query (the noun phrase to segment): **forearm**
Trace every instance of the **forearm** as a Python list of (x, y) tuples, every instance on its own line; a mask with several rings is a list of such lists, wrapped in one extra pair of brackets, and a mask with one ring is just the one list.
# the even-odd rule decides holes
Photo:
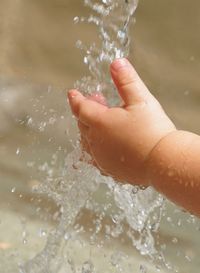
[(159, 142), (157, 146), (153, 149), (147, 162), (147, 171), (148, 177), (152, 186), (171, 200), (192, 213), (200, 216), (200, 136), (184, 131), (175, 131), (167, 136)]

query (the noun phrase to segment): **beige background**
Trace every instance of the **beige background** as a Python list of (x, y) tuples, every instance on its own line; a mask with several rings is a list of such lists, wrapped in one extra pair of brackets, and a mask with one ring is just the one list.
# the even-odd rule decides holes
[[(175, 118), (178, 126), (200, 132), (198, 119), (200, 98), (199, 85), (199, 71), (200, 63), (199, 40), (200, 15), (199, 17), (200, 5), (199, 0), (158, 0), (141, 0), (136, 15), (137, 23), (132, 30), (132, 36), (134, 37), (133, 52), (130, 56), (144, 80), (161, 101), (171, 116)], [(82, 0), (0, 0), (0, 75), (22, 78), (29, 81), (50, 84), (57, 86), (66, 87), (72, 86), (73, 82), (83, 74), (85, 68), (82, 64), (81, 54), (79, 50), (75, 49), (75, 41), (79, 38), (86, 40), (92, 37), (91, 33), (92, 29), (88, 31), (88, 27), (84, 25), (73, 25), (73, 17), (89, 11), (83, 7)]]
[[(56, 151), (59, 159), (53, 170), (59, 174), (59, 167), (63, 168), (65, 156), (70, 152), (74, 140), (75, 126), (63, 90), (72, 86), (75, 80), (86, 74), (87, 70), (82, 61), (82, 53), (74, 47), (77, 39), (89, 41), (94, 37), (95, 29), (86, 25), (73, 25), (73, 18), (78, 15), (88, 14), (89, 10), (83, 7), (83, 0), (0, 0), (0, 208), (0, 272), (16, 273), (12, 266), (17, 264), (15, 260), (8, 257), (12, 250), (18, 249), (20, 259), (26, 260), (28, 256), (38, 252), (38, 248), (42, 243), (36, 234), (41, 226), (46, 228), (48, 221), (42, 221), (45, 215), (53, 214), (55, 206), (44, 198), (40, 199), (40, 214), (36, 215), (37, 202), (30, 202), (34, 196), (31, 192), (32, 185), (45, 181), (46, 176), (38, 171), (38, 167), (46, 162), (50, 164), (53, 155)], [(161, 102), (167, 112), (174, 120), (179, 128), (189, 129), (200, 133), (200, 82), (199, 78), (200, 64), (199, 36), (200, 22), (200, 0), (140, 0), (136, 15), (137, 23), (132, 29), (131, 33), (133, 40), (130, 57), (140, 74), (151, 90)], [(167, 254), (174, 264), (181, 265), (182, 273), (199, 273), (199, 239), (198, 223), (190, 225), (188, 221), (189, 215), (178, 213), (172, 208), (166, 213), (173, 219), (168, 222), (168, 216), (164, 217), (160, 233), (161, 241), (167, 244)], [(23, 245), (22, 240), (22, 227), (19, 219), (27, 219), (27, 228), (29, 232), (28, 245)], [(194, 258), (191, 263), (185, 258), (185, 254)], [(102, 197), (105, 193), (97, 192), (98, 198), (104, 201)], [(182, 256), (176, 257), (177, 248), (181, 250)], [(178, 238), (178, 244), (173, 244), (172, 237)], [(180, 219), (183, 224), (177, 228)], [(5, 245), (8, 249), (3, 252)], [(139, 258), (135, 256), (138, 263)]]

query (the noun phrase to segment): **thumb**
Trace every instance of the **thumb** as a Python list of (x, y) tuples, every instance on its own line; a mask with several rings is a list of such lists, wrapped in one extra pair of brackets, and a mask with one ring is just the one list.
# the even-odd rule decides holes
[(152, 97), (152, 96), (145, 85), (142, 81), (137, 73), (133, 67), (127, 59), (123, 58), (121, 59), (117, 59), (112, 63), (110, 68), (112, 77), (115, 84), (121, 97), (123, 100), (126, 106), (145, 101), (150, 97)]

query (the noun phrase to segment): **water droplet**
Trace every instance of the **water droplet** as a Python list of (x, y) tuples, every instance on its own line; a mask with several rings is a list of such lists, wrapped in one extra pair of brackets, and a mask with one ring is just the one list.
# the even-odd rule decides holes
[(27, 239), (27, 232), (24, 230), (22, 233), (22, 240), (23, 244), (27, 244), (28, 240)]
[(27, 121), (27, 125), (30, 126), (32, 125), (33, 121), (33, 120), (30, 116)]
[(70, 233), (65, 233), (64, 238), (67, 242), (70, 238), (71, 236), (71, 234)]
[(133, 194), (137, 194), (139, 191), (140, 190), (138, 186), (133, 186), (132, 191)]
[(27, 242), (27, 239), (23, 239), (23, 244), (27, 244), (28, 240)]
[(84, 63), (87, 64), (88, 64), (88, 58), (86, 57), (84, 57)]
[(42, 229), (40, 229), (39, 232), (39, 236), (41, 237), (45, 237), (47, 234), (46, 230)]
[(19, 155), (20, 153), (20, 148), (17, 148), (16, 153), (16, 155)]
[(76, 43), (76, 47), (81, 49), (83, 45), (82, 41), (78, 40)]
[(146, 266), (142, 265), (140, 265), (140, 273), (147, 273), (147, 269)]
[[(152, 255), (156, 252), (154, 248), (155, 242), (149, 229), (146, 235), (142, 234), (140, 238), (135, 239), (135, 233), (139, 234), (146, 228), (145, 224), (148, 223), (149, 218), (153, 211), (161, 206), (160, 198), (149, 190), (141, 191), (131, 186), (116, 185), (112, 178), (103, 178), (94, 168), (90, 167), (83, 162), (77, 163), (82, 155), (77, 144), (74, 151), (66, 157), (66, 168), (61, 167), (61, 172), (56, 163), (56, 170), (50, 168), (50, 164), (46, 163), (42, 164), (38, 169), (45, 175), (44, 183), (39, 187), (39, 191), (46, 194), (53, 199), (60, 209), (58, 213), (52, 217), (58, 221), (55, 232), (50, 235), (47, 248), (42, 251), (42, 255), (38, 255), (31, 261), (31, 265), (40, 266), (39, 270), (32, 271), (36, 272), (40, 271), (45, 272), (49, 271), (43, 264), (43, 257), (51, 258), (60, 247), (64, 238), (67, 242), (71, 236), (68, 232), (78, 214), (85, 208), (86, 200), (90, 199), (90, 209), (98, 213), (103, 207), (93, 200), (93, 194), (97, 189), (99, 185), (105, 184), (110, 187), (111, 197), (115, 201), (109, 208), (111, 209), (110, 215), (114, 214), (113, 219), (113, 223), (106, 229), (110, 236), (117, 237), (125, 230), (123, 223), (126, 222), (130, 231), (129, 236), (138, 250), (146, 255)], [(88, 66), (90, 77), (84, 77), (76, 83), (76, 87), (80, 90), (84, 90), (85, 94), (90, 94), (98, 89), (104, 93), (110, 104), (115, 105), (117, 98), (114, 94), (114, 87), (108, 73), (110, 64), (115, 58), (127, 56), (129, 49), (129, 44), (125, 38), (128, 34), (128, 26), (131, 22), (132, 9), (131, 4), (135, 5), (135, 1), (129, 1), (129, 6), (125, 5), (119, 5), (120, 1), (114, 0), (106, 0), (98, 1), (84, 0), (86, 6), (91, 8), (96, 13), (87, 19), (80, 18), (79, 22), (83, 21), (93, 23), (94, 27), (98, 28), (98, 34), (100, 38), (100, 42), (92, 43), (86, 46), (79, 40), (75, 45), (83, 51), (84, 61)], [(74, 266), (74, 272), (78, 270), (83, 273), (95, 273), (94, 267), (91, 261), (87, 261), (80, 267)], [(94, 233), (90, 236), (95, 244), (96, 238), (95, 233), (101, 229), (101, 223), (100, 219), (93, 224), (92, 228), (87, 229)], [(120, 266), (119, 263), (120, 254), (113, 257), (113, 265)], [(64, 179), (64, 183), (58, 183), (57, 177)], [(77, 230), (73, 229), (73, 236), (77, 236)], [(41, 211), (42, 205), (36, 209), (37, 213)], [(46, 124), (42, 123), (41, 128), (43, 131)], [(74, 17), (74, 23), (78, 22), (78, 18)], [(111, 210), (113, 205), (115, 210)], [(120, 13), (118, 12), (120, 6)], [(109, 197), (106, 202), (110, 199)]]
[(126, 32), (119, 30), (117, 35), (119, 36), (117, 37), (123, 40), (126, 38)]
[(75, 24), (79, 23), (79, 17), (74, 17), (73, 21)]
[(176, 244), (178, 243), (178, 240), (175, 236), (172, 240), (173, 243)]
[(187, 254), (185, 257), (187, 261), (188, 260), (190, 263), (192, 261), (191, 256), (190, 258)]
[(177, 225), (179, 228), (182, 224), (182, 221), (183, 220), (179, 219)]
[(172, 222), (172, 218), (171, 217), (167, 217), (167, 222), (171, 222), (170, 223)]
[(16, 191), (16, 187), (13, 187), (11, 190), (12, 194), (13, 193)]

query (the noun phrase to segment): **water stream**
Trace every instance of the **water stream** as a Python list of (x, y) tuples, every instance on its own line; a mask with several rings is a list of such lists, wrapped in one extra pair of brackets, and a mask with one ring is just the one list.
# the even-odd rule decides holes
[[(164, 199), (151, 188), (145, 190), (129, 185), (116, 183), (112, 178), (103, 177), (95, 168), (87, 164), (88, 156), (81, 151), (78, 138), (74, 150), (66, 157), (65, 164), (55, 171), (55, 164), (42, 166), (42, 170), (45, 174), (45, 179), (42, 184), (34, 188), (35, 192), (46, 195), (56, 203), (59, 211), (58, 223), (49, 233), (44, 249), (28, 262), (20, 266), (20, 273), (51, 273), (68, 272), (81, 273), (103, 272), (100, 265), (96, 262), (97, 258), (92, 246), (96, 245), (103, 253), (106, 245), (113, 240), (120, 239), (123, 235), (131, 242), (132, 248), (137, 250), (140, 254), (148, 257), (155, 266), (159, 263), (166, 264), (162, 252), (159, 248), (155, 235), (158, 230), (163, 208)], [(102, 92), (106, 97), (110, 105), (115, 105), (119, 102), (115, 88), (109, 76), (109, 65), (116, 58), (129, 56), (130, 40), (129, 30), (134, 20), (133, 16), (137, 6), (137, 0), (84, 0), (82, 4), (91, 10), (91, 14), (88, 18), (80, 17), (74, 17), (74, 23), (93, 24), (97, 32), (98, 41), (91, 40), (91, 44), (85, 46), (84, 41), (77, 40), (76, 46), (83, 51), (83, 60), (88, 69), (88, 75), (77, 81), (74, 86), (85, 94), (96, 92)], [(112, 250), (110, 254), (104, 254), (104, 262), (108, 264), (106, 272), (130, 272), (131, 265), (130, 258), (122, 249)], [(92, 221), (93, 227), (89, 229), (89, 238), (84, 238), (86, 231), (83, 226), (77, 224), (83, 210), (89, 211), (95, 215)], [(72, 244), (78, 245), (79, 252), (88, 250), (88, 259), (77, 262), (74, 256)], [(95, 198), (95, 192), (102, 187), (106, 190), (105, 201), (102, 205)], [(144, 265), (140, 265), (140, 272), (148, 272)], [(81, 157), (85, 159), (80, 161)]]

